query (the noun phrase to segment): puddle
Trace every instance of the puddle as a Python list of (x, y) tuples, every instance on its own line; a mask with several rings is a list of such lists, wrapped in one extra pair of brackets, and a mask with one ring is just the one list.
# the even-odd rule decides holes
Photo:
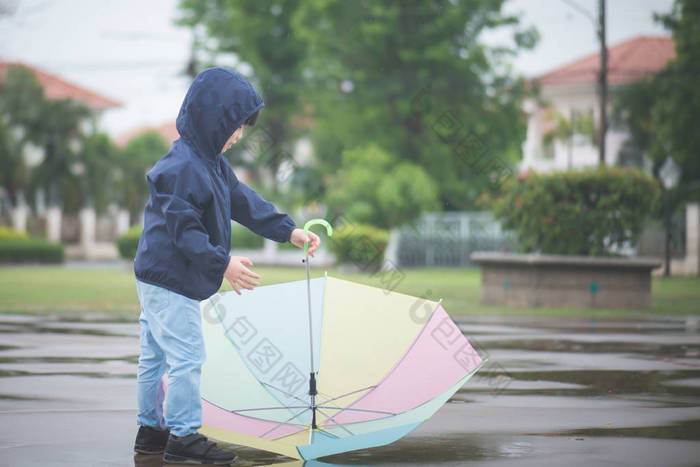
[(16, 377), (23, 376), (77, 376), (95, 378), (131, 378), (136, 379), (136, 374), (134, 373), (117, 374), (109, 372), (96, 372), (92, 371), (78, 372), (34, 372), (18, 370), (12, 370), (0, 369), (0, 378)]
[(578, 352), (589, 353), (634, 353), (664, 357), (697, 357), (700, 353), (700, 342), (696, 344), (667, 344), (636, 342), (614, 342), (609, 341), (599, 342), (589, 342), (569, 340), (537, 338), (539, 339), (530, 339), (490, 340), (483, 344), (491, 349), (512, 349), (536, 351)]
[(125, 337), (132, 336), (128, 334), (116, 332), (93, 327), (79, 327), (75, 326), (71, 327), (63, 324), (57, 324), (41, 322), (0, 322), (0, 334), (9, 333), (16, 333), (20, 334), (29, 333), (46, 333), (59, 334), (82, 335), (102, 336)]
[(0, 400), (32, 401), (40, 400), (40, 398), (30, 397), (23, 396), (14, 394), (0, 394)]
[[(390, 445), (345, 453), (305, 464), (309, 467), (331, 465), (493, 465), (512, 461), (535, 465), (592, 465), (588, 453), (603, 453), (596, 463), (629, 464), (629, 451), (634, 448), (638, 461), (654, 464), (654, 453), (684, 451), (686, 458), (700, 458), (700, 325), (685, 319), (606, 320), (514, 317), (459, 317), (460, 328), (489, 359), (488, 364), (447, 402), (437, 414), (406, 437)], [(75, 440), (90, 439), (90, 450), (99, 461), (93, 465), (130, 465), (146, 467), (163, 465), (160, 456), (132, 456), (131, 447), (136, 430), (136, 371), (139, 329), (136, 315), (130, 320), (99, 318), (85, 320), (56, 316), (0, 315), (0, 425), (14, 428), (2, 430), (3, 458), (11, 465), (78, 465), (70, 460), (81, 447)], [(282, 456), (237, 446), (240, 466), (269, 465), (302, 466)]]
[(538, 436), (561, 436), (590, 437), (629, 437), (684, 440), (700, 441), (700, 420), (688, 420), (669, 425), (646, 427), (599, 428), (590, 428), (554, 433), (545, 433), (535, 434)]
[[(700, 396), (697, 385), (683, 382), (696, 378), (700, 378), (700, 369), (693, 370), (659, 371), (570, 370), (562, 371), (508, 371), (507, 375), (515, 381), (522, 381), (535, 383), (534, 387), (526, 389), (518, 388), (518, 384), (513, 384), (501, 389), (511, 395), (532, 395), (577, 396), (583, 397), (598, 396), (650, 394), (659, 395), (686, 396)], [(455, 398), (484, 390), (465, 385), (465, 387), (458, 391)], [(551, 388), (550, 382), (567, 384), (566, 386)], [(497, 377), (484, 373), (481, 377), (486, 378)], [(544, 387), (537, 387), (538, 384)]]
[(323, 458), (321, 460), (330, 464), (363, 465), (371, 464), (422, 465), (446, 462), (461, 462), (492, 457), (503, 457), (500, 446), (490, 446), (480, 440), (480, 437), (448, 436), (437, 438), (433, 437), (414, 436), (397, 441), (390, 445), (340, 454)]

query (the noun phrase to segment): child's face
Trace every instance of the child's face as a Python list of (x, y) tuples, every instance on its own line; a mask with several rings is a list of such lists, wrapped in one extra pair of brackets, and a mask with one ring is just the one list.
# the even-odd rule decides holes
[(224, 145), (224, 146), (221, 152), (223, 153), (225, 152), (242, 137), (245, 124), (244, 124), (236, 130), (227, 141)]

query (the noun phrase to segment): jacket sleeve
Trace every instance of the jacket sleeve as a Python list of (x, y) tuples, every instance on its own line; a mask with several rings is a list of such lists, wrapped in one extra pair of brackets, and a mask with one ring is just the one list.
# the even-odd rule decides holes
[(292, 232), (297, 226), (288, 214), (278, 212), (273, 204), (266, 200), (251, 188), (238, 180), (231, 170), (230, 188), (231, 192), (231, 218), (261, 236), (282, 243), (289, 241)]
[(198, 178), (195, 171), (189, 170), (179, 170), (177, 174), (162, 172), (156, 175), (147, 174), (147, 178), (151, 195), (165, 222), (167, 230), (176, 248), (180, 251), (200, 268), (218, 275), (223, 276), (229, 261), (229, 253), (221, 246), (214, 246), (210, 241), (209, 235), (202, 222), (203, 206), (206, 199), (202, 199), (203, 183)]

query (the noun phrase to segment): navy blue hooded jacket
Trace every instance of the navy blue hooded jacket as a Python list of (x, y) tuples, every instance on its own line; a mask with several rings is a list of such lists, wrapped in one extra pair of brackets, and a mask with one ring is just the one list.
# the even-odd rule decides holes
[(224, 145), (234, 132), (264, 105), (262, 99), (246, 79), (234, 71), (223, 68), (210, 68), (200, 73), (189, 88), (180, 110), (176, 124), (180, 137), (146, 175), (151, 196), (145, 208), (144, 229), (139, 241), (134, 267), (136, 277), (141, 281), (160, 286), (193, 299), (202, 300), (217, 292), (222, 282), (229, 258), (232, 219), (260, 235), (279, 242), (288, 241), (295, 224), (289, 216), (278, 212), (274, 206), (236, 178), (226, 158), (220, 153)]

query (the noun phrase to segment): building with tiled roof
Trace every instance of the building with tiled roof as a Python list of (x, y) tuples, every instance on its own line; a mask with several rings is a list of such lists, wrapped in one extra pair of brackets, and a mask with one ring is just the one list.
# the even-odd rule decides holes
[(101, 111), (115, 107), (121, 107), (121, 103), (84, 88), (76, 85), (68, 81), (32, 66), (18, 62), (9, 62), (0, 60), (0, 83), (4, 82), (9, 69), (16, 67), (22, 67), (32, 72), (43, 89), (45, 97), (49, 99), (71, 99), (82, 103), (94, 111)]
[[(568, 141), (553, 141), (547, 145), (545, 136), (556, 128), (554, 115), (559, 114), (571, 122), (580, 117), (592, 118), (597, 125), (599, 118), (599, 104), (597, 92), (598, 75), (600, 68), (600, 54), (596, 53), (575, 60), (531, 80), (540, 87), (541, 102), (530, 100), (526, 101), (524, 108), (528, 115), (528, 128), (523, 150), (524, 156), (520, 168), (544, 171), (591, 166), (598, 164), (598, 150), (584, 135), (576, 135)], [(669, 37), (639, 36), (608, 47), (608, 102), (612, 104), (616, 92), (620, 87), (659, 72), (675, 56), (674, 41)], [(620, 162), (619, 152), (628, 136), (625, 126), (617, 122), (610, 122), (606, 137), (606, 164), (613, 165)]]

